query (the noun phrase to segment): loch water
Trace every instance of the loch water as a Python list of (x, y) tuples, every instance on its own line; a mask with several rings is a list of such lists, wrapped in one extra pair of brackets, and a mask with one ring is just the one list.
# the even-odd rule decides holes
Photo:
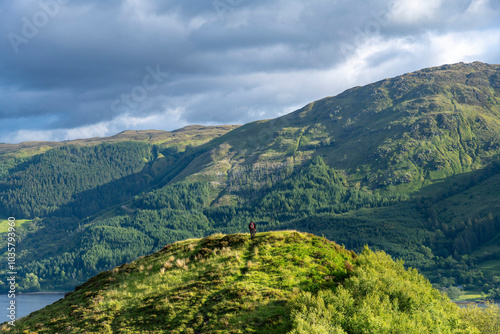
[(8, 294), (0, 294), (0, 323), (11, 320), (8, 317), (11, 311), (9, 308), (11, 304), (11, 300), (15, 300), (15, 314), (16, 320), (42, 308), (64, 297), (65, 292), (43, 292), (39, 293), (32, 293), (16, 294), (15, 298), (9, 298)]

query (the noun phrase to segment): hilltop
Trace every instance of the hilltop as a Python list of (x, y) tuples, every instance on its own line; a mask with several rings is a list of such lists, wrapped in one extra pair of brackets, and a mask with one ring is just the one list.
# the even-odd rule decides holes
[[(215, 235), (201, 239), (191, 239), (168, 245), (158, 252), (100, 274), (78, 287), (64, 298), (16, 322), (15, 332), (60, 333), (115, 333), (119, 332), (138, 333), (305, 333), (428, 333), (432, 332), (467, 333), (484, 333), (499, 325), (500, 310), (492, 308), (486, 312), (475, 310), (461, 310), (448, 299), (432, 288), (429, 282), (414, 270), (405, 270), (402, 264), (394, 262), (383, 252), (372, 252), (367, 248), (358, 255), (327, 239), (291, 231), (258, 234), (255, 240), (250, 240), (248, 234)], [(14, 328), (3, 324), (2, 330), (8, 334)]]
[(136, 141), (147, 142), (153, 144), (158, 144), (168, 147), (175, 146), (183, 149), (187, 144), (198, 145), (201, 143), (205, 143), (216, 137), (226, 133), (238, 127), (237, 125), (209, 126), (190, 125), (173, 131), (153, 130), (127, 130), (109, 137), (95, 137), (91, 138), (70, 140), (58, 142), (56, 141), (33, 141), (23, 142), (16, 144), (10, 144), (0, 143), (0, 156), (3, 160), (7, 157), (28, 157), (33, 155), (42, 153), (53, 148), (69, 145), (78, 145), (83, 146), (96, 145), (104, 143), (114, 143), (126, 141)]
[(190, 238), (198, 238), (217, 233), (240, 233), (251, 219), (258, 223), (259, 231), (291, 229), (323, 235), (359, 252), (365, 245), (382, 250), (420, 270), (435, 284), (445, 289), (458, 285), (493, 298), (500, 298), (500, 154), (500, 66), (474, 62), (434, 67), (383, 80), (310, 103), (296, 111), (276, 119), (258, 121), (237, 127), (186, 129), (165, 134), (153, 132), (126, 132), (91, 145), (68, 143), (31, 155), (21, 150), (9, 152), (0, 165), (0, 219), (13, 215), (24, 223), (19, 228), (19, 242), (24, 249), (18, 260), (26, 276), (20, 279), (20, 290), (26, 291), (71, 289), (100, 272), (159, 250), (163, 245)]

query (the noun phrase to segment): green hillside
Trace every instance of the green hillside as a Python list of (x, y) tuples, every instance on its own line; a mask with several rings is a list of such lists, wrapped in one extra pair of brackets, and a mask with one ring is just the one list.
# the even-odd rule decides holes
[(78, 287), (63, 299), (16, 322), (16, 326), (1, 325), (3, 332), (72, 333), (227, 333), (415, 333), (492, 333), (500, 327), (500, 309), (491, 306), (486, 312), (478, 309), (461, 309), (431, 287), (428, 281), (414, 270), (405, 270), (401, 262), (395, 262), (383, 252), (372, 252), (367, 248), (359, 255), (323, 238), (291, 231), (283, 232), (259, 233), (253, 241), (247, 234), (215, 235), (202, 239), (190, 239), (165, 246), (161, 251), (102, 273)]
[(157, 251), (166, 244), (189, 238), (201, 238), (216, 233), (238, 233), (246, 230), (249, 220), (257, 221), (259, 231), (294, 229), (323, 235), (359, 252), (366, 245), (384, 251), (421, 270), (437, 286), (447, 288), (460, 285), (466, 289), (481, 290), (494, 299), (500, 286), (500, 272), (482, 262), (500, 260), (500, 221), (498, 184), (500, 180), (500, 66), (474, 62), (430, 68), (350, 89), (338, 95), (313, 102), (294, 112), (276, 119), (258, 121), (238, 127), (188, 128), (172, 132), (124, 133), (108, 139), (98, 139), (98, 144), (59, 143), (45, 153), (31, 156), (20, 147), (4, 153), (4, 173), (0, 180), (3, 211), (14, 211), (33, 220), (19, 229), (23, 250), (19, 263), (26, 276), (20, 279), (20, 290), (70, 289), (102, 271)]
[(164, 148), (172, 148), (176, 151), (184, 151), (187, 146), (197, 146), (205, 143), (216, 137), (220, 136), (238, 127), (234, 125), (216, 126), (209, 127), (205, 126), (190, 125), (174, 131), (148, 130), (129, 130), (110, 137), (99, 137), (58, 142), (24, 142), (17, 144), (0, 144), (0, 177), (8, 175), (10, 169), (30, 158), (37, 155), (42, 154), (54, 148), (59, 148), (70, 145), (83, 147), (94, 146), (101, 144), (114, 144), (126, 142), (140, 142), (160, 146)]
[(221, 143), (219, 150), (227, 150), (226, 157), (230, 165), (241, 165), (243, 161), (252, 165), (274, 161), (286, 162), (286, 156), (299, 163), (317, 155), (324, 155), (332, 167), (344, 170), (357, 179), (373, 186), (412, 184), (419, 187), (424, 183), (483, 166), (500, 152), (499, 130), (500, 126), (500, 66), (478, 63), (460, 64), (421, 70), (361, 87), (353, 88), (341, 94), (311, 103), (299, 110), (274, 120), (256, 122), (240, 127), (215, 141)]
[(133, 196), (147, 189), (150, 184), (156, 184), (169, 174), (168, 167), (179, 159), (182, 154), (188, 155), (187, 151), (229, 131), (236, 126), (205, 127), (199, 126), (189, 126), (172, 132), (151, 130), (147, 131), (126, 131), (108, 138), (94, 138), (61, 142), (30, 142), (18, 144), (0, 144), (0, 212), (20, 218), (28, 218), (54, 216), (85, 218), (111, 206), (128, 200)]

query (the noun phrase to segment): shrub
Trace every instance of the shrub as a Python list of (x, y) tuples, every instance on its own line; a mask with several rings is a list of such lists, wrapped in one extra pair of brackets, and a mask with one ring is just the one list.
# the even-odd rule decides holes
[(402, 262), (394, 262), (389, 256), (382, 252), (375, 253), (365, 249), (356, 261), (356, 267), (352, 269), (352, 276), (348, 278), (334, 290), (320, 290), (315, 296), (308, 292), (303, 292), (293, 301), (292, 308), (293, 334), (310, 333), (403, 333), (407, 334), (436, 333), (478, 333), (466, 320), (460, 318), (459, 308), (446, 297), (441, 295), (438, 291), (433, 289), (428, 281), (414, 270), (405, 270)]
[(465, 321), (479, 330), (483, 334), (496, 334), (500, 333), (500, 307), (490, 303), (486, 303), (485, 308), (481, 308), (475, 305), (473, 306), (469, 306), (460, 310), (461, 316)]
[(451, 287), (447, 289), (446, 293), (450, 299), (455, 300), (457, 300), (460, 296), (462, 293), (462, 291), (457, 287)]
[(177, 259), (175, 262), (177, 266), (178, 267), (185, 270), (189, 270), (188, 269), (187, 265), (189, 261), (186, 259)]

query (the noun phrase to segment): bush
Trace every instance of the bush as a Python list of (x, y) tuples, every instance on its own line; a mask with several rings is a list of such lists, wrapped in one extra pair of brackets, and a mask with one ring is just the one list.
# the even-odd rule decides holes
[(494, 288), (489, 290), (489, 298), (494, 299), (500, 299), (500, 287), (496, 288)]
[(394, 262), (389, 256), (382, 252), (374, 253), (366, 249), (358, 259), (352, 276), (334, 290), (320, 290), (316, 296), (304, 291), (294, 301), (292, 308), (293, 334), (310, 333), (419, 333), (479, 333), (470, 324), (460, 318), (459, 308), (447, 298), (431, 287), (428, 281), (414, 270), (405, 270), (402, 262)]
[(460, 295), (461, 297), (462, 291), (457, 287), (451, 287), (447, 289), (446, 293), (450, 299), (455, 300), (459, 299)]
[(479, 330), (483, 334), (496, 334), (500, 333), (500, 308), (492, 303), (487, 303), (485, 307), (481, 308), (475, 305), (464, 308), (460, 310), (461, 318)]

